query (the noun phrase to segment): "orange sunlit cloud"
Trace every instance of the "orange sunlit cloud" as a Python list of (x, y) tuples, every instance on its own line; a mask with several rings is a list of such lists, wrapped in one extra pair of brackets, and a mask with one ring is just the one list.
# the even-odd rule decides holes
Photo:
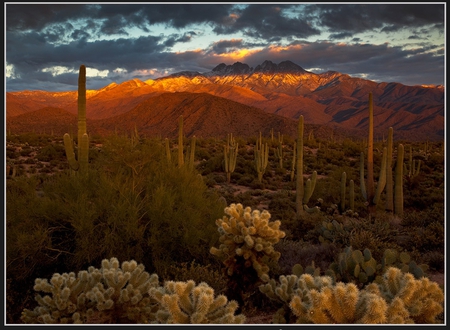
[(214, 54), (213, 57), (223, 62), (238, 61), (243, 61), (248, 57), (253, 55), (259, 52), (262, 49), (256, 49), (252, 50), (246, 49), (242, 49), (223, 54)]

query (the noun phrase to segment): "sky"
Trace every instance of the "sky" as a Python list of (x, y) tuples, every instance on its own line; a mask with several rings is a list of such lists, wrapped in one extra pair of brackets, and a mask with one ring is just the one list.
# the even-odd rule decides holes
[(397, 82), (407, 85), (445, 85), (445, 37), (446, 13), (445, 2), (400, 3), (325, 3), (287, 2), (260, 3), (242, 2), (227, 3), (223, 2), (197, 3), (193, 2), (151, 3), (128, 2), (124, 3), (44, 3), (23, 3), (5, 2), (5, 91), (35, 90), (62, 91), (77, 91), (78, 71), (81, 63), (87, 66), (87, 89), (99, 89), (113, 82), (120, 83), (136, 78), (145, 81), (184, 71), (208, 72), (221, 63), (229, 65), (239, 62), (247, 64), (253, 68), (267, 60), (277, 63), (288, 60), (307, 70), (318, 74), (328, 71), (337, 71), (355, 77), (381, 82)]

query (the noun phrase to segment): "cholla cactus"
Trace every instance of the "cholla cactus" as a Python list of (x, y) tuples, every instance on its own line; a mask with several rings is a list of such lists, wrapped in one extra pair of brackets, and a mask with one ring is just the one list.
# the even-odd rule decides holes
[(301, 294), (294, 295), (289, 305), (293, 312), (297, 317), (297, 323), (333, 324), (335, 323), (344, 324), (363, 323), (367, 324), (372, 323), (384, 323), (386, 319), (384, 313), (387, 305), (383, 298), (371, 292), (361, 292), (354, 283), (345, 283), (339, 282), (334, 286), (331, 277), (327, 276), (319, 276), (313, 277), (308, 274), (304, 274), (299, 279), (298, 285), (301, 290)]
[(436, 316), (440, 314), (443, 310), (442, 303), (444, 300), (444, 293), (437, 283), (431, 281), (425, 277), (417, 280), (411, 273), (404, 273), (399, 269), (395, 267), (391, 267), (383, 274), (382, 281), (380, 284), (373, 283), (365, 288), (380, 295), (388, 302), (389, 306), (386, 312), (388, 323), (408, 323), (425, 324), (436, 323)]
[(218, 230), (221, 235), (219, 239), (220, 243), (219, 248), (211, 247), (210, 252), (214, 255), (225, 260), (223, 261), (227, 269), (227, 273), (230, 277), (237, 269), (242, 268), (242, 263), (245, 268), (252, 267), (256, 270), (258, 276), (263, 282), (267, 282), (269, 279), (268, 273), (270, 268), (267, 264), (270, 259), (277, 261), (280, 257), (280, 253), (274, 250), (273, 245), (279, 242), (281, 238), (285, 237), (285, 233), (279, 229), (281, 222), (277, 220), (271, 223), (270, 219), (271, 215), (267, 210), (261, 212), (257, 210), (252, 211), (250, 207), (245, 208), (240, 204), (233, 204), (225, 208), (225, 212), (229, 217), (225, 216), (221, 219), (216, 220)]
[(142, 264), (137, 264), (135, 260), (123, 262), (120, 269), (119, 262), (116, 258), (103, 259), (101, 269), (97, 269), (92, 266), (86, 271), (81, 271), (76, 275), (72, 273), (54, 274), (49, 283), (46, 279), (36, 279), (34, 289), (48, 294), (44, 296), (36, 294), (36, 300), (39, 305), (33, 310), (24, 309), (21, 319), (24, 323), (45, 323), (50, 324), (75, 323), (151, 323), (155, 318), (155, 314), (159, 307), (157, 303), (151, 299), (148, 293), (149, 289), (158, 286), (158, 275), (145, 272)]
[(310, 273), (305, 276), (292, 274), (286, 276), (282, 274), (279, 278), (279, 283), (274, 279), (270, 279), (268, 283), (259, 286), (259, 290), (272, 300), (276, 301), (282, 305), (273, 316), (272, 323), (290, 323), (295, 317), (289, 307), (290, 303), (295, 296), (303, 297), (307, 289), (312, 287), (319, 288), (325, 285), (332, 285), (331, 278), (325, 277), (314, 277)]
[(149, 292), (152, 297), (159, 302), (161, 308), (156, 315), (158, 323), (171, 324), (240, 324), (245, 322), (245, 315), (233, 315), (239, 306), (236, 301), (227, 302), (227, 296), (221, 295), (214, 297), (214, 290), (207, 284), (203, 282), (196, 286), (194, 280), (190, 280), (186, 282), (179, 282), (169, 281), (165, 282), (164, 287), (151, 288)]
[(359, 290), (355, 284), (339, 282), (334, 284), (330, 276), (313, 276), (306, 274), (299, 277), (297, 283), (290, 283), (290, 287), (283, 284), (276, 288), (272, 297), (276, 295), (285, 302), (290, 299), (289, 305), (293, 313), (297, 318), (296, 323), (331, 324), (335, 323), (356, 324), (405, 324), (409, 323), (424, 324), (436, 323), (436, 318), (443, 310), (444, 293), (437, 283), (431, 281), (427, 278), (415, 279), (411, 273), (403, 273), (399, 268), (391, 267), (384, 273), (380, 282), (374, 282)]

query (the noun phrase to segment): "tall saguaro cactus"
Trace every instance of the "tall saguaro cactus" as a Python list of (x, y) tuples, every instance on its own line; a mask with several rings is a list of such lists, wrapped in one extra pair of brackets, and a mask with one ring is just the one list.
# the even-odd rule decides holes
[(79, 70), (78, 87), (78, 158), (76, 161), (73, 146), (73, 141), (68, 133), (64, 134), (64, 143), (67, 158), (71, 169), (75, 171), (86, 172), (88, 165), (89, 139), (86, 130), (87, 126), (86, 125), (86, 69), (85, 65), (81, 65)]
[(179, 168), (183, 167), (184, 163), (183, 144), (183, 116), (180, 116), (179, 119), (179, 126), (178, 145), (178, 168)]
[(360, 164), (360, 182), (362, 194), (367, 203), (369, 215), (375, 214), (377, 203), (379, 202), (381, 194), (386, 185), (387, 176), (388, 148), (383, 148), (383, 154), (380, 175), (378, 179), (376, 193), (375, 191), (373, 155), (373, 98), (372, 93), (369, 93), (369, 128), (367, 152), (367, 184), (365, 183), (364, 174), (364, 153), (361, 151)]
[(315, 212), (319, 209), (315, 208), (309, 208), (307, 204), (313, 193), (316, 185), (317, 177), (317, 171), (314, 171), (311, 176), (306, 182), (305, 188), (303, 185), (303, 139), (304, 129), (303, 125), (304, 121), (303, 116), (300, 116), (298, 123), (297, 137), (297, 141), (294, 148), (294, 156), (296, 156), (297, 177), (296, 184), (296, 197), (295, 201), (297, 210), (297, 217), (300, 217), (306, 211), (309, 213)]
[(403, 178), (404, 156), (404, 148), (403, 144), (399, 144), (397, 151), (397, 158), (395, 172), (395, 180), (394, 203), (394, 214), (401, 218), (403, 217)]
[(269, 149), (267, 143), (262, 143), (262, 137), (260, 132), (260, 136), (259, 140), (257, 140), (254, 151), (255, 164), (259, 182), (262, 182), (262, 178), (268, 164), (268, 153)]
[(298, 128), (298, 135), (296, 143), (296, 153), (295, 151), (296, 159), (296, 170), (297, 174), (296, 183), (296, 206), (297, 216), (303, 215), (305, 211), (312, 212), (313, 210), (316, 211), (318, 209), (310, 209), (306, 205), (312, 195), (315, 188), (317, 177), (317, 173), (315, 170), (312, 174), (311, 178), (308, 179), (304, 187), (303, 170), (303, 157), (304, 135), (304, 118), (302, 114), (299, 119)]
[(393, 128), (389, 127), (388, 133), (387, 144), (387, 152), (386, 175), (386, 212), (393, 212), (394, 208), (393, 199), (393, 175), (392, 166), (393, 144)]
[(341, 212), (344, 212), (345, 210), (346, 189), (346, 182), (347, 176), (345, 170), (341, 175), (341, 187), (340, 185), (341, 191), (341, 200), (340, 202)]
[(296, 170), (297, 174), (296, 181), (296, 206), (297, 216), (301, 215), (304, 211), (303, 206), (303, 197), (304, 193), (303, 180), (303, 145), (304, 123), (304, 118), (302, 114), (299, 119), (298, 126), (298, 132), (296, 146)]
[(373, 156), (373, 135), (374, 131), (373, 124), (373, 96), (371, 92), (369, 94), (369, 128), (368, 141), (367, 164), (367, 200), (369, 203), (369, 209), (373, 208), (374, 204), (373, 200), (375, 193), (374, 187)]
[(238, 151), (238, 144), (234, 139), (231, 133), (227, 136), (227, 142), (225, 146), (224, 144), (224, 158), (225, 164), (224, 164), (227, 177), (227, 183), (230, 183), (231, 177), (231, 173), (233, 173), (235, 169)]

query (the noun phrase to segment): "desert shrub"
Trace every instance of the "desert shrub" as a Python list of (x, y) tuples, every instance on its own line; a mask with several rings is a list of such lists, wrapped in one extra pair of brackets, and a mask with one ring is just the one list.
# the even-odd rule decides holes
[(410, 241), (413, 247), (420, 251), (424, 252), (431, 251), (436, 251), (443, 252), (444, 250), (445, 233), (444, 226), (441, 222), (434, 221), (425, 227), (416, 227), (408, 229), (408, 233), (411, 239)]
[(65, 155), (62, 153), (58, 153), (54, 146), (50, 144), (40, 149), (37, 154), (36, 157), (39, 161), (50, 162), (50, 161), (59, 158), (63, 158), (61, 157)]
[(437, 221), (443, 224), (444, 222), (444, 203), (435, 203), (432, 207), (419, 211), (415, 210), (411, 210), (407, 212), (406, 211), (402, 220), (402, 224), (405, 228), (412, 227), (426, 227), (430, 223)]
[(217, 263), (204, 265), (200, 264), (194, 260), (190, 262), (185, 262), (178, 264), (172, 264), (167, 267), (164, 272), (160, 274), (160, 278), (165, 281), (169, 280), (185, 282), (189, 280), (192, 280), (198, 283), (204, 282), (209, 284), (213, 288), (216, 293), (221, 294), (226, 291), (227, 281), (226, 277), (220, 269), (220, 267)]
[(320, 268), (322, 272), (329, 268), (329, 265), (333, 262), (336, 255), (340, 250), (334, 243), (312, 244), (303, 241), (290, 239), (282, 239), (275, 247), (276, 250), (280, 252), (281, 256), (278, 262), (280, 271), (280, 273), (285, 275), (292, 274), (293, 265), (299, 264), (305, 267), (310, 265), (314, 262), (315, 266)]
[(7, 201), (8, 247), (8, 278), (27, 279), (39, 273), (45, 275), (58, 263), (72, 270), (77, 270), (113, 256), (125, 260), (135, 259), (151, 268), (164, 267), (175, 262), (185, 262), (194, 259), (207, 263), (212, 257), (207, 249), (218, 237), (214, 222), (224, 211), (218, 195), (210, 191), (197, 172), (166, 165), (164, 152), (159, 141), (145, 140), (135, 145), (128, 139), (112, 136), (105, 143), (103, 151), (95, 162), (90, 162), (88, 171), (84, 174), (67, 171), (56, 174), (42, 183), (43, 197), (36, 196), (37, 183), (32, 178), (28, 181), (17, 178), (9, 184)]
[(46, 295), (36, 294), (37, 307), (32, 310), (25, 308), (20, 319), (25, 323), (30, 324), (112, 324), (135, 323), (153, 323), (156, 319), (156, 314), (160, 308), (156, 300), (152, 299), (149, 293), (151, 289), (159, 286), (159, 280), (157, 275), (146, 272), (144, 266), (133, 260), (123, 262), (121, 266), (117, 258), (103, 260), (101, 269), (91, 266), (87, 270), (60, 274), (55, 272), (49, 282), (46, 278), (37, 278), (34, 287), (35, 291), (46, 293)]
[(149, 179), (147, 186), (148, 192), (148, 200), (145, 205), (147, 242), (150, 253), (153, 257), (152, 263), (161, 267), (174, 262), (185, 262), (195, 259), (202, 263), (208, 263), (209, 257), (207, 247), (215, 243), (218, 237), (214, 222), (224, 211), (218, 195), (210, 191), (196, 173), (183, 169), (172, 167), (161, 168), (159, 172)]
[(440, 272), (444, 272), (445, 268), (445, 256), (444, 252), (440, 251), (431, 251), (420, 255), (421, 257), (421, 261), (429, 266), (431, 270)]
[(258, 206), (259, 202), (257, 199), (252, 196), (252, 192), (250, 191), (246, 191), (244, 192), (240, 192), (232, 196), (228, 195), (227, 200), (230, 203), (239, 203), (254, 208)]
[(224, 167), (223, 162), (224, 160), (223, 153), (219, 154), (216, 154), (204, 160), (202, 159), (197, 167), (197, 169), (202, 175), (206, 175), (211, 173), (214, 172), (224, 172)]
[(33, 150), (29, 147), (25, 147), (19, 152), (21, 156), (26, 157), (28, 157)]
[(268, 206), (274, 218), (279, 219), (282, 223), (282, 228), (286, 233), (286, 238), (292, 238), (291, 231), (291, 226), (295, 223), (296, 219), (296, 215), (295, 194), (288, 191), (282, 191), (273, 194)]

